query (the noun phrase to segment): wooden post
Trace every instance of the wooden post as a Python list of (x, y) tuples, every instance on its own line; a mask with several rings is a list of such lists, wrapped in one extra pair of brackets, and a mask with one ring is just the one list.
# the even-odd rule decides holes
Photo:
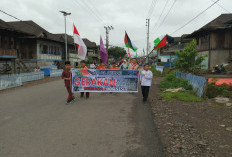
[[(210, 69), (211, 61), (211, 45), (210, 40), (211, 36), (209, 32), (209, 45), (208, 43), (209, 49), (208, 62), (208, 69)], [(199, 38), (199, 40), (200, 40), (200, 39)]]

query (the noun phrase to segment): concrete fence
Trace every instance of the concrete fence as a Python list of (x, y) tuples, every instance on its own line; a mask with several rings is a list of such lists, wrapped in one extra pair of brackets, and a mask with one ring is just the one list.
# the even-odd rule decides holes
[(16, 74), (6, 75), (0, 76), (0, 90), (1, 90), (14, 87), (21, 86), (23, 82), (33, 81), (35, 80), (44, 79), (44, 73), (42, 72), (32, 72), (30, 73), (24, 73)]
[(0, 76), (0, 90), (1, 90), (14, 87), (21, 86), (22, 84), (21, 77), (18, 75), (3, 75), (5, 76)]
[(57, 69), (57, 66), (40, 66), (40, 69), (48, 69), (46, 68), (53, 69)]
[(60, 77), (62, 75), (63, 71), (63, 69), (56, 69), (58, 70), (54, 69), (50, 71), (50, 77)]
[(204, 94), (206, 88), (205, 88), (207, 84), (207, 80), (203, 77), (198, 76), (190, 74), (178, 72), (176, 72), (176, 77), (182, 78), (189, 81), (189, 82), (193, 87), (193, 91), (196, 92), (196, 93), (198, 97), (202, 97)]
[(44, 72), (32, 72), (30, 73), (23, 73), (19, 74), (21, 78), (22, 82), (26, 82), (42, 79), (44, 79)]
[(53, 70), (57, 70), (57, 66), (42, 66), (39, 68), (41, 69), (39, 70), (44, 72), (44, 76), (50, 76), (51, 71)]

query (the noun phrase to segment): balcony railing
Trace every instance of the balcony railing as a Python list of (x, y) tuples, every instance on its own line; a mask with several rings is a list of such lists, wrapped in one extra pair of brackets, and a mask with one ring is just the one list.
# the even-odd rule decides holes
[(17, 53), (15, 49), (0, 49), (0, 56), (4, 56), (17, 57)]
[(89, 57), (98, 57), (99, 55), (100, 54), (95, 54), (91, 52), (88, 52), (87, 55)]

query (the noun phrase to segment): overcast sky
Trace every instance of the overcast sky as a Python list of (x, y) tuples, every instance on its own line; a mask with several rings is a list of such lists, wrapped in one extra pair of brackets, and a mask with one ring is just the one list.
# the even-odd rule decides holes
[[(72, 35), (73, 29), (72, 25), (75, 24), (82, 38), (86, 38), (99, 44), (99, 38), (101, 34), (105, 40), (105, 31), (104, 26), (113, 26), (114, 30), (110, 31), (110, 45), (124, 46), (124, 35), (126, 30), (132, 42), (139, 48), (137, 53), (142, 54), (143, 47), (146, 51), (146, 18), (150, 17), (150, 42), (153, 46), (153, 40), (158, 37), (165, 34), (170, 34), (173, 36), (180, 36), (184, 34), (190, 33), (206, 24), (221, 14), (231, 12), (232, 0), (221, 0), (215, 5), (199, 17), (184, 28), (174, 34), (171, 34), (173, 32), (209, 6), (216, 0), (177, 0), (174, 6), (163, 23), (162, 21), (167, 14), (175, 0), (154, 0), (155, 7), (151, 7), (152, 3), (152, 0), (0, 0), (0, 9), (8, 13), (13, 15), (22, 20), (32, 20), (42, 27), (52, 33), (64, 33), (64, 20), (63, 15), (58, 11), (62, 10), (73, 13), (67, 17), (67, 30), (68, 34)], [(16, 21), (13, 18), (0, 13), (0, 18), (5, 21)], [(166, 6), (162, 15), (162, 11), (166, 3), (168, 1)], [(221, 6), (227, 10), (222, 9), (220, 6)], [(149, 12), (150, 8), (153, 12)], [(158, 30), (156, 29), (160, 26)]]

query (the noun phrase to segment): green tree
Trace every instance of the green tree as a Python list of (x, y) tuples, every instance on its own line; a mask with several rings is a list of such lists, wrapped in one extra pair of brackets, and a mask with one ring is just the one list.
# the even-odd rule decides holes
[(116, 46), (112, 47), (111, 46), (108, 50), (108, 54), (113, 57), (116, 59), (114, 60), (117, 60), (125, 56), (126, 54), (126, 50), (124, 48)]
[(175, 68), (176, 69), (180, 71), (185, 72), (195, 73), (203, 66), (201, 65), (207, 55), (199, 55), (199, 54), (196, 49), (196, 41), (195, 39), (193, 40), (187, 44), (183, 51), (178, 51), (174, 52), (178, 55), (178, 59), (177, 59), (174, 64)]
[(88, 58), (87, 63), (88, 64), (92, 63), (94, 59), (92, 58)]

